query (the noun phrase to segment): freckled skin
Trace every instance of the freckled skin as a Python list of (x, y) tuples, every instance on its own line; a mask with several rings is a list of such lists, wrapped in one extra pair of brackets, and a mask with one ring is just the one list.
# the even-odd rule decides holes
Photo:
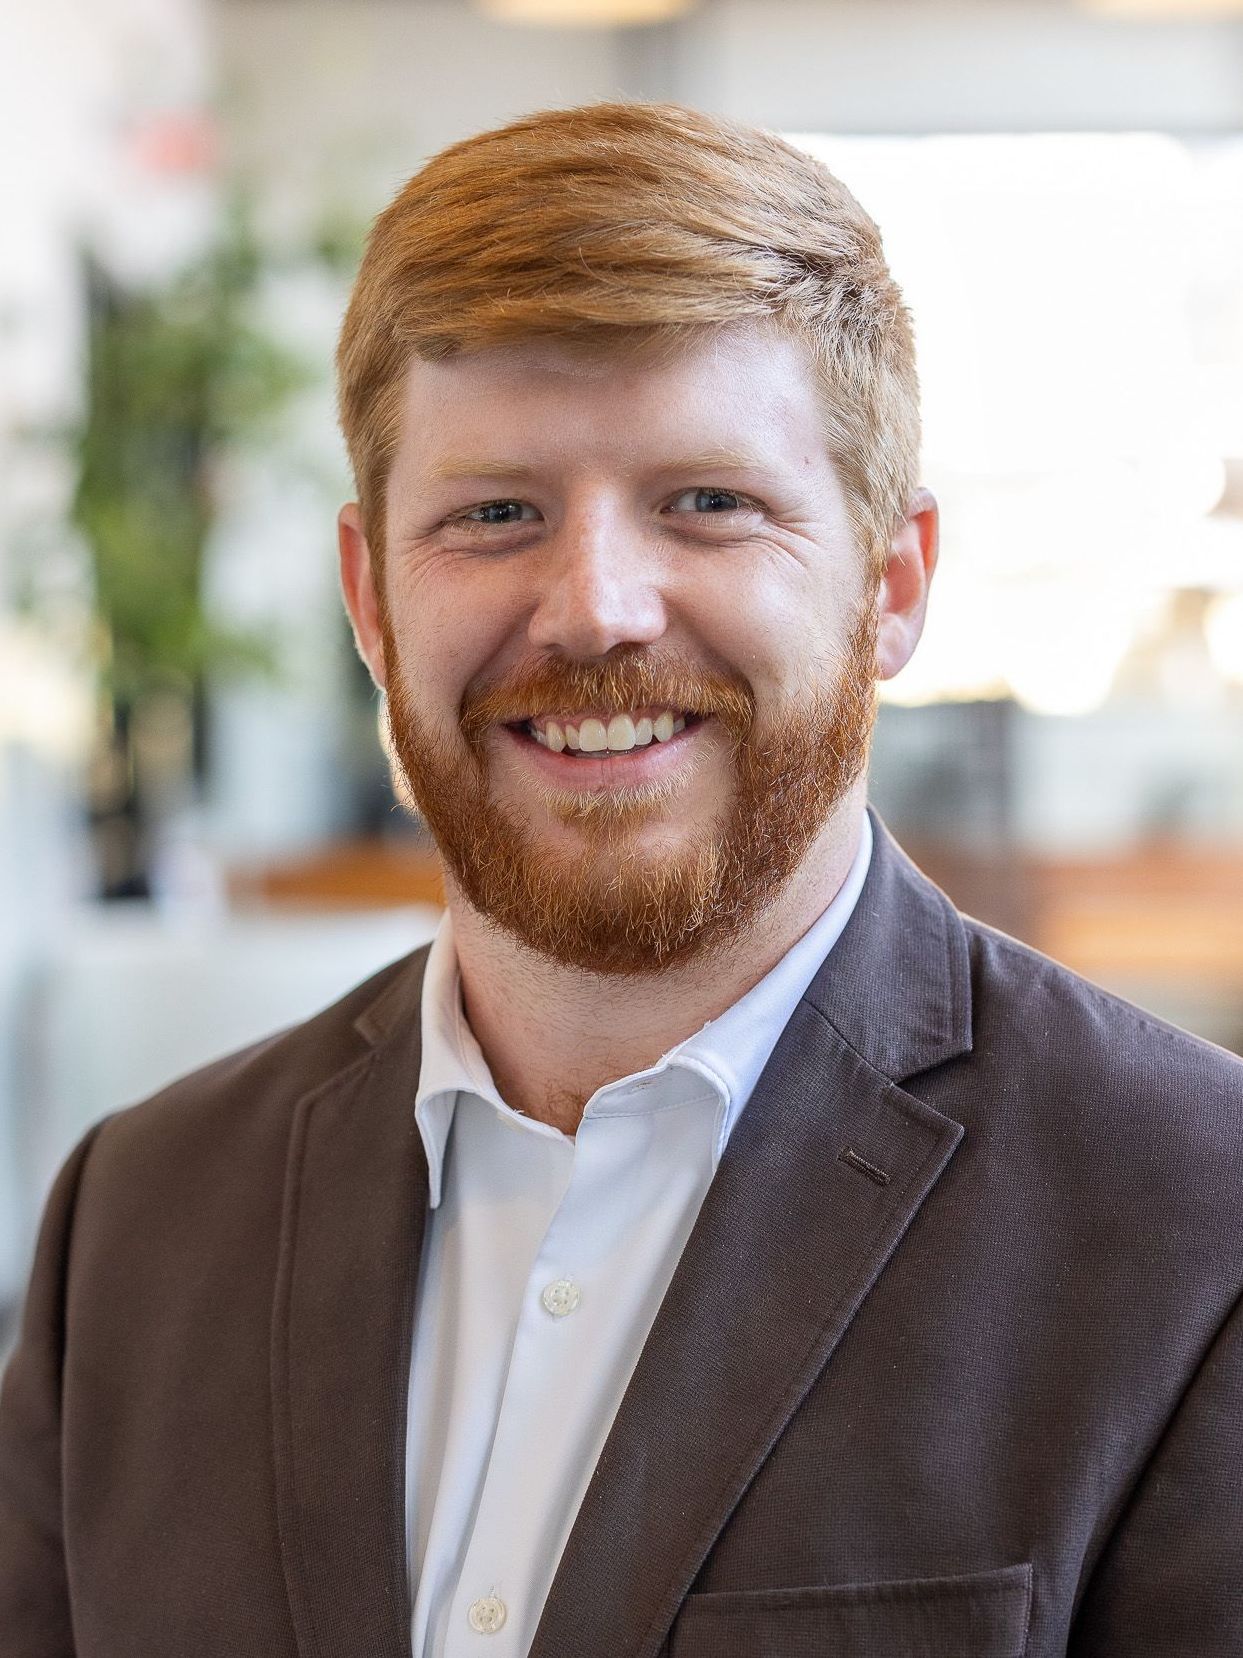
[[(801, 345), (757, 323), (705, 336), (675, 357), (648, 361), (534, 341), (412, 367), (387, 500), (385, 586), (395, 664), (421, 724), (451, 749), (463, 742), (459, 720), (464, 695), (548, 659), (596, 663), (620, 646), (643, 647), (745, 682), (754, 698), (756, 733), (779, 733), (784, 709), (798, 708), (839, 669), (869, 588), (833, 462), (822, 444), (818, 386)], [(730, 950), (728, 960), (686, 965), (622, 985), (533, 956), (450, 891), (469, 1017), (508, 1099), (537, 1115), (555, 1084), (583, 1100), (599, 1084), (649, 1062), (753, 985), (823, 910), (851, 863), (865, 791), (858, 784), (836, 809), (781, 895)], [(734, 779), (728, 734), (711, 720), (696, 735), (692, 758), (663, 803), (632, 831), (635, 857), (689, 857), (731, 802)], [(896, 535), (875, 593), (877, 676), (889, 677), (906, 662), (918, 638), (936, 549), (934, 505), (922, 493)], [(488, 775), (497, 801), (520, 816), (551, 855), (581, 854), (583, 827), (540, 801), (524, 749), (500, 729), (486, 736)], [(387, 675), (375, 586), (356, 508), (344, 508), (341, 525), (343, 587), (361, 649), (379, 685)], [(536, 1055), (528, 1038), (533, 1023), (542, 1031)]]

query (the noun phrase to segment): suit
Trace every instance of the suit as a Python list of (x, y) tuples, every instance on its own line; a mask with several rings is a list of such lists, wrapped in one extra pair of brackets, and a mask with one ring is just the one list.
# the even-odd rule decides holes
[[(872, 867), (851, 920), (790, 1020), (728, 1145), (579, 1511), (531, 1649), (536, 1658), (1020, 1658), (1221, 1658), (1243, 1652), (1243, 1063), (1140, 1012), (956, 911), (877, 824)], [(409, 1653), (409, 1596), (403, 1539), (404, 1403), (428, 1175), (411, 1108), (419, 1067), (420, 951), (303, 1025), (201, 1071), (94, 1129), (66, 1165), (48, 1205), (20, 1342), (0, 1401), (0, 1653), (5, 1658), (401, 1658)]]

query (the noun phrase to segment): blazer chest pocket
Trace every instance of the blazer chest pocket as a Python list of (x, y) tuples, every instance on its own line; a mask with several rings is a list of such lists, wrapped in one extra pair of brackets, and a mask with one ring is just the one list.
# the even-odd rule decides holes
[(1026, 1564), (964, 1576), (772, 1590), (691, 1594), (673, 1626), (668, 1658), (1021, 1658), (1026, 1651), (1031, 1599), (1031, 1566)]

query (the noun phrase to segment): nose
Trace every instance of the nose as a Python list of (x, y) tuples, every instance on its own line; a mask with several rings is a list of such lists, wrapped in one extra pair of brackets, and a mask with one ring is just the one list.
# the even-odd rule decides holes
[(665, 632), (668, 619), (660, 586), (660, 563), (637, 526), (626, 522), (624, 512), (596, 504), (566, 517), (556, 536), (548, 542), (527, 634), (533, 647), (583, 659), (601, 657), (620, 644), (651, 644)]

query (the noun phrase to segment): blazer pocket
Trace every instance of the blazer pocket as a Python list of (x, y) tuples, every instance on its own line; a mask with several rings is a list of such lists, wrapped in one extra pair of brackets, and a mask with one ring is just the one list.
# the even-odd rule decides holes
[(1022, 1658), (1027, 1646), (1032, 1586), (1030, 1563), (962, 1576), (756, 1591), (698, 1593), (688, 1596), (673, 1627), (668, 1658)]

